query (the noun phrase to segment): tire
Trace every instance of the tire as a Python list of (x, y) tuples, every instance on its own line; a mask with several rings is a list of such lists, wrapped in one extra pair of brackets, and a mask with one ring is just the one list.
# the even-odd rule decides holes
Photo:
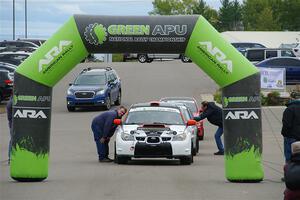
[(199, 150), (199, 137), (197, 137), (196, 140), (196, 151), (198, 154)]
[(77, 109), (75, 107), (71, 106), (67, 106), (67, 110), (70, 112), (73, 112)]
[(147, 62), (148, 58), (149, 57), (145, 54), (141, 54), (139, 55), (138, 56), (138, 60), (140, 63), (144, 63)]
[[(183, 165), (191, 165), (189, 164), (193, 163), (193, 157), (192, 152), (191, 150), (191, 154), (189, 156), (181, 157), (180, 160), (180, 164)], [(191, 148), (192, 149), (192, 145)]]
[(195, 148), (194, 145), (191, 146), (193, 146), (192, 151), (192, 155), (195, 156), (196, 156), (197, 152), (197, 145)]
[(183, 63), (187, 63), (192, 61), (187, 57), (183, 55), (181, 56), (181, 60)]
[(116, 105), (120, 105), (121, 103), (121, 91), (119, 91), (117, 99), (114, 103)]
[(183, 165), (190, 165), (193, 161), (193, 156), (192, 155), (190, 156), (180, 158), (180, 164)]
[(115, 158), (116, 161), (114, 161), (118, 164), (127, 164), (130, 159), (129, 157), (121, 156), (116, 156), (116, 160)]
[(109, 95), (106, 99), (105, 109), (108, 110), (110, 110), (111, 106), (111, 100)]
[(147, 63), (149, 63), (153, 62), (153, 59), (149, 58), (148, 57)]
[(202, 136), (198, 136), (200, 142), (201, 141), (205, 138), (204, 137), (203, 134)]

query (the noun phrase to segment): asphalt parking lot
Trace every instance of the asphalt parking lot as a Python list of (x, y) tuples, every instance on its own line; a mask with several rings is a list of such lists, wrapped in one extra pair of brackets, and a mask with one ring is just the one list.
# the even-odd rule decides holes
[[(226, 180), (224, 174), (224, 161), (223, 156), (213, 156), (216, 149), (213, 135), (216, 128), (205, 121), (205, 139), (200, 144), (200, 152), (194, 159), (194, 163), (189, 166), (181, 166), (178, 161), (162, 160), (144, 160), (134, 161), (126, 165), (118, 165), (111, 163), (101, 163), (97, 162), (96, 150), (90, 128), (91, 119), (102, 111), (96, 110), (81, 110), (70, 114), (66, 108), (65, 97), (68, 83), (72, 82), (83, 67), (96, 65), (103, 66), (108, 66), (103, 64), (80, 64), (54, 87), (51, 135), (51, 145), (49, 171), (49, 176), (46, 181), (37, 183), (18, 183), (9, 178), (9, 167), (5, 161), (7, 157), (8, 132), (6, 114), (0, 114), (0, 147), (1, 153), (0, 200), (15, 200), (19, 199), (26, 200), (80, 200), (84, 199), (123, 200), (143, 199), (180, 200), (184, 199), (195, 200), (270, 200), (283, 199), (284, 184), (279, 180), (282, 176), (283, 156), (282, 138), (280, 134), (283, 107), (269, 107), (263, 109), (263, 161), (265, 172), (265, 179), (260, 183), (231, 183)], [(108, 64), (117, 71), (122, 80), (123, 96), (122, 103), (127, 107), (134, 103), (155, 100), (165, 96), (193, 96), (199, 103), (209, 94), (213, 94), (218, 87), (215, 83), (194, 64), (184, 64), (179, 61), (169, 61), (167, 62), (154, 62), (150, 64), (130, 63), (114, 63)], [(113, 142), (110, 143), (111, 151), (109, 155), (113, 156)]]

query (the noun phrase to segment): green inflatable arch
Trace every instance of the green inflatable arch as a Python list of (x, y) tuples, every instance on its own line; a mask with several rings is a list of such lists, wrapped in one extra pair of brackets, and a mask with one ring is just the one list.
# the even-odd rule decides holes
[(48, 177), (48, 165), (50, 136), (52, 87), (90, 53), (121, 53), (125, 52), (146, 53), (184, 53), (189, 57), (217, 83), (223, 90), (223, 112), (225, 147), (225, 164), (226, 178), (230, 181), (255, 182), (263, 180), (262, 157), (262, 139), (259, 71), (233, 47), (221, 37), (219, 33), (201, 16), (146, 16), (142, 17), (128, 16), (99, 16), (75, 15), (36, 51), (18, 67), (15, 74), (13, 114), (13, 132), (10, 171), (12, 178), (18, 181), (42, 181)]

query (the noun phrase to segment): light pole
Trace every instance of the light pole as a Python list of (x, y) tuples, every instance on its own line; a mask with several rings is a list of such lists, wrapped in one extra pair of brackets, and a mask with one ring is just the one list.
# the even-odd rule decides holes
[(25, 0), (25, 38), (27, 38), (27, 0)]
[(15, 0), (13, 0), (13, 40), (15, 40)]

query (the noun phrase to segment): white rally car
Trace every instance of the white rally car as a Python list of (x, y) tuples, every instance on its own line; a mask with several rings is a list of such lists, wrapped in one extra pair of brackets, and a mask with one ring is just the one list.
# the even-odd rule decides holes
[(149, 102), (151, 103), (134, 104), (129, 110), (124, 122), (119, 119), (115, 119), (114, 123), (120, 126), (116, 129), (115, 156), (115, 162), (119, 164), (125, 164), (132, 158), (158, 158), (179, 159), (181, 164), (191, 164), (193, 160), (192, 150), (193, 146), (193, 141), (192, 132), (189, 126), (193, 126), (197, 123), (193, 119), (185, 122), (179, 107), (172, 104), (161, 102)]

